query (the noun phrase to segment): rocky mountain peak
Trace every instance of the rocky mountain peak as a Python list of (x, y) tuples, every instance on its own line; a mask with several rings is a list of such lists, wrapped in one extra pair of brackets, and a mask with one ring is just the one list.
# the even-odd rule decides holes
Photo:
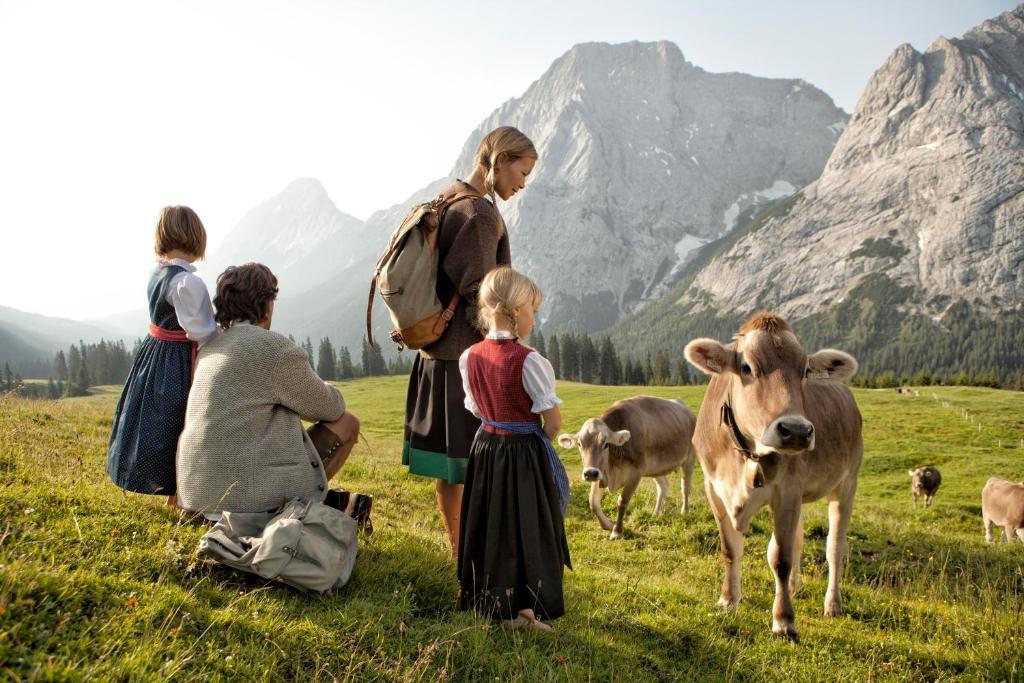
[(740, 311), (759, 304), (775, 307), (796, 318), (846, 300), (869, 275), (907, 289), (904, 307), (938, 317), (956, 300), (968, 301), (984, 309), (999, 310), (1024, 304), (1024, 83), (1020, 78), (1024, 71), (1024, 5), (983, 24), (959, 38), (939, 38), (923, 53), (901, 44), (872, 77), (820, 178), (802, 191), (799, 198), (708, 265), (694, 281), (720, 306)]

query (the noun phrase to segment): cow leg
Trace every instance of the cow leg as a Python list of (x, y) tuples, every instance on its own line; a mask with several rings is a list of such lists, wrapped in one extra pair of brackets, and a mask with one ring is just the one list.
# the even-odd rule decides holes
[(1024, 527), (1021, 527), (1016, 529), (1016, 535), (1019, 541), (1020, 540), (1023, 544), (1024, 542)]
[[(802, 586), (801, 567), (801, 560), (804, 531), (801, 513), (798, 518), (796, 530), (793, 540), (791, 558), (791, 571), (789, 581), (790, 591), (791, 595), (796, 595)], [(775, 535), (773, 534), (769, 543), (767, 555), (771, 564), (771, 559), (778, 551)]]
[(629, 478), (625, 481), (621, 494), (619, 496), (617, 510), (617, 517), (608, 540), (617, 540), (621, 538), (623, 533), (623, 523), (625, 512), (634, 493), (639, 483), (640, 478), (639, 474), (631, 474)]
[(993, 544), (994, 540), (992, 531), (993, 531), (994, 524), (991, 518), (987, 516), (983, 515), (983, 522), (984, 526), (985, 538), (987, 544)]
[(829, 529), (826, 553), (829, 569), (828, 586), (824, 601), (824, 615), (829, 617), (842, 615), (842, 604), (840, 583), (844, 570), (846, 554), (848, 550), (847, 533), (852, 515), (853, 501), (857, 482), (854, 474), (850, 476), (841, 486), (829, 496)]
[(612, 522), (604, 513), (601, 505), (604, 494), (604, 489), (600, 486), (599, 482), (593, 482), (591, 486), (589, 497), (589, 507), (591, 511), (598, 519), (603, 530), (608, 531), (612, 529)]
[(795, 626), (795, 617), (790, 587), (797, 530), (800, 526), (801, 506), (801, 499), (798, 493), (773, 502), (774, 533), (769, 547), (768, 562), (775, 577), (775, 596), (772, 613), (772, 632), (795, 641), (799, 639)]
[(1012, 542), (1015, 536), (1013, 528), (1011, 523), (1007, 522), (1003, 527), (1004, 535), (1006, 542)]
[(734, 526), (726, 511), (725, 505), (715, 492), (709, 479), (705, 479), (705, 491), (719, 530), (721, 547), (725, 568), (725, 572), (718, 606), (727, 611), (737, 612), (741, 596), (740, 576), (741, 572), (741, 563), (744, 552), (744, 537)]
[(931, 495), (926, 495), (925, 500), (925, 506), (927, 509), (931, 505), (933, 500), (933, 496)]
[(918, 495), (916, 492), (912, 494), (913, 496), (913, 508), (916, 512), (918, 505)]
[(662, 513), (664, 504), (669, 487), (669, 483), (666, 476), (658, 476), (655, 479), (657, 493), (656, 498), (656, 502), (654, 510), (654, 515), (659, 517)]
[(691, 455), (684, 464), (683, 469), (683, 476), (681, 482), (681, 490), (683, 501), (681, 511), (686, 514), (689, 510), (689, 506), (691, 491), (691, 485), (695, 462), (695, 458)]

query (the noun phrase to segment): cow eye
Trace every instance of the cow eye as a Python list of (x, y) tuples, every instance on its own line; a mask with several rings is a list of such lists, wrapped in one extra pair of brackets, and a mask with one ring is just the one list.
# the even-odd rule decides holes
[(742, 363), (740, 368), (741, 372), (744, 376), (752, 376), (752, 370), (750, 366), (746, 363)]

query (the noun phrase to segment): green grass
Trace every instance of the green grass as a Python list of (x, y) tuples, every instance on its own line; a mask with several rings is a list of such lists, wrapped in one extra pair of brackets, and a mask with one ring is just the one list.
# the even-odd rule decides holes
[[(805, 506), (804, 587), (795, 602), (802, 642), (795, 645), (770, 636), (769, 625), (773, 583), (764, 559), (771, 523), (767, 510), (757, 515), (748, 538), (739, 615), (723, 615), (715, 607), (722, 576), (716, 528), (702, 491), (699, 468), (691, 514), (680, 515), (677, 487), (662, 518), (652, 516), (654, 484), (645, 481), (634, 500), (623, 541), (610, 543), (588, 511), (576, 452), (561, 451), (574, 485), (566, 524), (576, 570), (566, 576), (566, 612), (553, 635), (504, 631), (455, 608), (457, 585), (433, 499), (432, 482), (406, 475), (399, 463), (405, 384), (403, 377), (348, 382), (342, 387), (352, 411), (361, 417), (367, 442), (359, 445), (335, 483), (375, 494), (375, 534), (361, 544), (356, 570), (348, 586), (333, 597), (314, 598), (195, 562), (192, 555), (203, 529), (183, 523), (156, 498), (124, 493), (108, 482), (104, 455), (118, 388), (100, 386), (88, 397), (53, 402), (0, 398), (0, 671), (12, 680), (142, 680), (164, 676), (179, 680), (698, 680), (1022, 680), (1024, 643), (1024, 546), (983, 544), (979, 491), (989, 475), (1024, 479), (1024, 394), (973, 388), (923, 388), (921, 398), (900, 397), (891, 391), (855, 391), (864, 416), (866, 451), (850, 534), (850, 561), (844, 584), (846, 616), (825, 620), (821, 615), (827, 572), (823, 549), (828, 520), (823, 502)], [(573, 429), (617, 398), (644, 392), (682, 399), (696, 411), (704, 387), (599, 387), (562, 383), (565, 425)], [(938, 465), (944, 478), (933, 508), (912, 512), (907, 470), (924, 464)]]

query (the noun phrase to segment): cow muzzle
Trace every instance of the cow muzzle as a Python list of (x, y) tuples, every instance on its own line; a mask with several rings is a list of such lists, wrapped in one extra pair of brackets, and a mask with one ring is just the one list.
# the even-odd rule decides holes
[(815, 441), (814, 426), (807, 420), (799, 416), (788, 415), (776, 419), (768, 427), (762, 436), (761, 443), (768, 448), (784, 452), (793, 452), (809, 450), (813, 450)]
[(582, 472), (582, 477), (584, 481), (591, 482), (600, 481), (602, 478), (600, 469), (596, 468), (585, 468)]

